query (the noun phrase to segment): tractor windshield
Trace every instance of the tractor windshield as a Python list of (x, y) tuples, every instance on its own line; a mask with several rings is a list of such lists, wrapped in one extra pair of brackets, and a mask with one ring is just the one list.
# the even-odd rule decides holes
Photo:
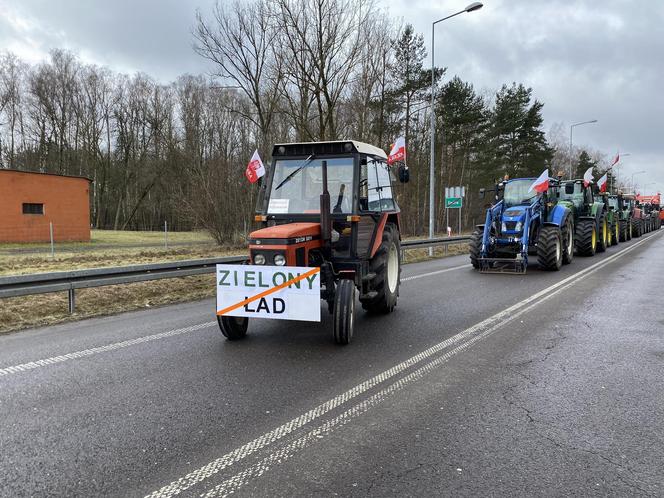
[(609, 197), (608, 198), (608, 205), (616, 210), (619, 210), (619, 202), (618, 197), (611, 196)]
[(583, 185), (579, 182), (566, 182), (560, 190), (560, 195), (559, 199), (565, 201), (570, 201), (576, 206), (580, 206), (584, 204), (584, 189)]
[(343, 158), (305, 158), (278, 160), (274, 163), (274, 173), (268, 206), (267, 214), (314, 214), (320, 212), (320, 196), (323, 192), (322, 171), (322, 160), (327, 161), (328, 190), (330, 194), (331, 213), (352, 213), (354, 157)]
[(508, 207), (526, 204), (530, 204), (537, 195), (536, 190), (530, 190), (534, 180), (532, 179), (525, 179), (521, 180), (517, 180), (511, 181), (505, 184), (503, 197), (504, 205)]

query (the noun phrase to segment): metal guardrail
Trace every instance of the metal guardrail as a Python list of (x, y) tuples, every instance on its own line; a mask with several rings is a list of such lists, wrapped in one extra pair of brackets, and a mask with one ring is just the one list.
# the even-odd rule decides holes
[[(162, 263), (67, 271), (14, 276), (0, 277), (0, 298), (5, 298), (56, 292), (68, 292), (69, 312), (74, 313), (76, 299), (75, 290), (78, 289), (116, 285), (169, 278), (174, 278), (214, 273), (217, 264), (226, 264), (241, 263), (247, 260), (247, 256), (232, 256), (226, 257), (179, 261)], [(401, 245), (403, 250), (440, 246), (466, 242), (471, 238), (468, 236), (457, 236), (440, 238), (403, 241)]]

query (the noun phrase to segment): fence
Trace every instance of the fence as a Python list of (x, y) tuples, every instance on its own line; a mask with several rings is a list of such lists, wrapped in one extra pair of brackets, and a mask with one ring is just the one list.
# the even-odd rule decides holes
[[(0, 277), (0, 298), (5, 298), (68, 291), (69, 313), (75, 312), (76, 289), (126, 284), (168, 278), (174, 278), (214, 273), (217, 264), (226, 264), (241, 263), (247, 260), (246, 256), (225, 257), (140, 265), (36, 274), (4, 277)], [(404, 241), (402, 245), (402, 250), (406, 250), (462, 243), (466, 242), (471, 238), (466, 236)]]

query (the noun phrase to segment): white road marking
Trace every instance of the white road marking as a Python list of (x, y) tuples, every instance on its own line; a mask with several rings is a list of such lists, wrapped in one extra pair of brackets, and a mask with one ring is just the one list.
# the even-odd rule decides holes
[(0, 376), (8, 375), (64, 362), (75, 359), (86, 357), (135, 345), (197, 331), (217, 324), (215, 321), (205, 323), (146, 336), (93, 348), (78, 351), (58, 356), (47, 358), (0, 369)]
[(470, 270), (470, 263), (466, 263), (468, 264), (461, 265), (454, 267), (443, 269), (422, 274), (415, 275), (407, 277), (401, 279), (401, 282), (404, 282), (426, 277), (432, 276), (461, 269), (465, 268)]
[(259, 477), (275, 463), (279, 463), (292, 456), (311, 442), (319, 440), (337, 428), (363, 413), (389, 395), (443, 363), (456, 354), (489, 335), (514, 319), (610, 263), (635, 249), (651, 237), (648, 237), (623, 250), (604, 259), (581, 271), (566, 278), (412, 357), (318, 406), (252, 441), (220, 457), (150, 494), (147, 498), (163, 498), (176, 496), (263, 448), (267, 447), (289, 434), (324, 415), (330, 411), (446, 348), (463, 341), (453, 349), (436, 358), (332, 419), (304, 435), (215, 487), (203, 496), (225, 496), (237, 490), (252, 478)]

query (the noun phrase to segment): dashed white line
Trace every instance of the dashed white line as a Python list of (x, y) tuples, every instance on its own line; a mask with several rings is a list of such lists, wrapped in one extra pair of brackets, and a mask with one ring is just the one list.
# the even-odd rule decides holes
[(210, 490), (204, 496), (225, 496), (237, 490), (251, 479), (260, 476), (275, 463), (283, 461), (313, 441), (319, 439), (362, 413), (408, 383), (420, 378), (427, 372), (445, 362), (452, 356), (491, 334), (502, 326), (620, 257), (634, 250), (648, 239), (637, 242), (628, 248), (606, 258), (593, 265), (554, 284), (459, 333), (445, 340), (339, 395), (250, 442), (220, 457), (150, 494), (147, 498), (163, 498), (175, 496), (193, 487), (252, 454), (280, 440), (285, 436), (319, 418), (339, 406), (452, 345), (464, 341), (453, 349), (436, 358), (332, 419), (297, 439)]
[(64, 362), (124, 348), (135, 345), (197, 331), (217, 324), (215, 321), (205, 323), (164, 332), (106, 345), (47, 358), (7, 367), (0, 369), (0, 376), (4, 376)]

